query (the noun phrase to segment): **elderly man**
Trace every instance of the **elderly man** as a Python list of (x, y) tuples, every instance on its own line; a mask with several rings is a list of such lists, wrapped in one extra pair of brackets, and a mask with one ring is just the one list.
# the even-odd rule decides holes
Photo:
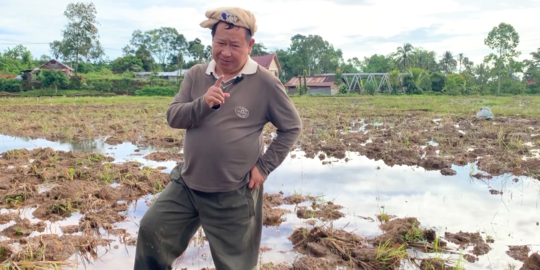
[[(213, 59), (210, 63), (195, 65), (186, 74), (179, 91), (167, 112), (168, 123), (173, 128), (186, 129), (184, 140), (184, 161), (171, 171), (171, 182), (145, 214), (140, 223), (135, 262), (135, 270), (159, 270), (170, 269), (174, 260), (184, 252), (195, 233), (201, 225), (209, 242), (213, 260), (217, 270), (242, 270), (255, 269), (258, 260), (262, 228), (262, 214), (263, 184), (269, 174), (281, 164), (291, 150), (301, 131), (301, 123), (299, 115), (279, 79), (269, 71), (260, 66), (249, 57), (254, 40), (252, 36), (257, 30), (255, 18), (251, 12), (238, 8), (220, 8), (206, 12), (207, 19), (201, 23), (202, 27), (211, 29)], [(269, 122), (277, 127), (277, 135), (265, 152), (262, 137), (263, 127)]]

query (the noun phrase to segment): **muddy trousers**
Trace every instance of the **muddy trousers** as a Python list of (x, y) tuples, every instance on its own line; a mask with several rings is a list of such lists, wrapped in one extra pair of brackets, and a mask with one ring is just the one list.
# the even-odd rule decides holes
[(255, 190), (249, 189), (248, 184), (235, 191), (223, 193), (206, 193), (189, 189), (181, 179), (171, 182), (147, 211), (140, 222), (134, 267), (135, 270), (170, 270), (174, 261), (186, 250), (191, 239), (201, 226), (208, 240), (213, 261), (217, 270), (251, 270), (256, 269), (261, 241), (262, 223), (262, 210), (263, 190), (262, 186)]

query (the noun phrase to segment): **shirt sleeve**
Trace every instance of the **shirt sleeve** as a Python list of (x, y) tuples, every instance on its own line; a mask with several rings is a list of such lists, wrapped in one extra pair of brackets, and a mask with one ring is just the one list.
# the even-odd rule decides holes
[(190, 69), (186, 74), (181, 84), (179, 92), (175, 96), (174, 100), (170, 105), (167, 111), (167, 121), (170, 127), (174, 128), (183, 129), (194, 128), (200, 125), (203, 120), (216, 110), (209, 107), (204, 100), (204, 95), (193, 100), (192, 99), (191, 91), (193, 84), (193, 78)]
[(292, 101), (288, 96), (282, 83), (278, 79), (273, 87), (275, 91), (270, 91), (268, 110), (268, 116), (269, 120), (277, 129), (277, 135), (272, 142), (266, 151), (257, 162), (256, 165), (262, 176), (266, 179), (270, 173), (276, 169), (284, 160), (296, 142), (302, 130), (302, 124), (299, 114)]

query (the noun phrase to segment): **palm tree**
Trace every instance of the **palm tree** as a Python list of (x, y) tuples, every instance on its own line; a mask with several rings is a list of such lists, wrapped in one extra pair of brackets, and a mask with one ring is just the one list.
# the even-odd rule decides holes
[(457, 73), (461, 73), (461, 67), (464, 59), (464, 55), (463, 53), (459, 53), (458, 57), (459, 65), (459, 72)]
[(449, 51), (446, 51), (443, 55), (443, 56), (440, 62), (442, 69), (446, 74), (448, 74), (455, 70), (456, 66), (457, 66), (457, 62), (454, 58), (453, 54)]
[(470, 61), (468, 57), (464, 57), (463, 60), (463, 65), (465, 69), (468, 73), (471, 73), (472, 71), (472, 67), (473, 69), (474, 63), (471, 61)]
[(474, 75), (476, 83), (476, 84), (480, 86), (480, 91), (482, 91), (484, 87), (487, 83), (489, 80), (491, 76), (490, 75), (491, 72), (489, 68), (486, 64), (482, 63), (473, 68)]
[(406, 43), (402, 48), (401, 46), (397, 48), (397, 52), (394, 55), (394, 61), (395, 61), (397, 65), (401, 65), (403, 66), (403, 70), (406, 70), (408, 66), (412, 63), (412, 52), (414, 48), (410, 43)]
[(410, 89), (407, 89), (408, 94), (420, 94), (424, 92), (424, 91), (429, 89), (422, 89), (422, 84), (426, 79), (428, 80), (430, 79), (429, 75), (424, 69), (420, 68), (412, 68), (407, 72), (407, 76), (411, 77), (410, 78), (410, 82), (409, 85)]

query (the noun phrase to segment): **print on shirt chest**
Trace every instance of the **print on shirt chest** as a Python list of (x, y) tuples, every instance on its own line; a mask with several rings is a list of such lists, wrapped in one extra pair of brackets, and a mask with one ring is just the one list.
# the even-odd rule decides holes
[(241, 118), (248, 118), (249, 116), (249, 110), (246, 108), (242, 106), (237, 106), (234, 111), (237, 116)]
[(250, 97), (246, 96), (241, 93), (235, 93), (233, 92), (219, 110), (222, 111), (221, 113), (226, 115), (226, 118), (239, 123), (251, 123), (255, 122), (262, 121), (266, 118), (266, 114), (264, 112), (263, 105), (260, 100)]

